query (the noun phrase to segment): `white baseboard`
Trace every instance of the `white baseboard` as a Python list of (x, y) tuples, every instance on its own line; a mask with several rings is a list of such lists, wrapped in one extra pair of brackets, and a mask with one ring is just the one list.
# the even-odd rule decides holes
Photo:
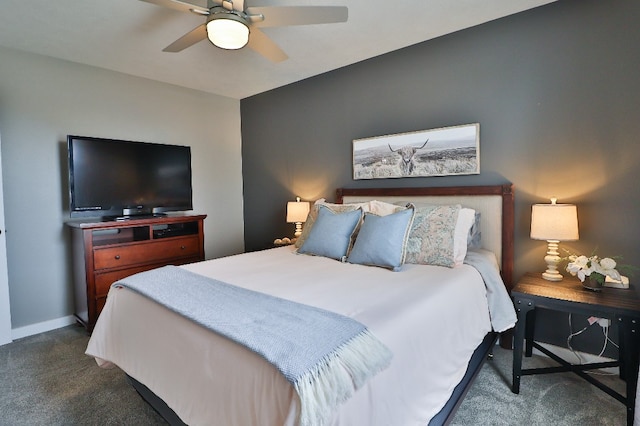
[[(558, 356), (573, 364), (597, 363), (604, 362), (611, 362), (616, 360), (592, 354), (586, 353), (578, 351), (574, 352), (567, 348), (544, 343), (536, 342)], [(607, 373), (617, 374), (620, 372), (618, 367), (602, 368), (600, 370)], [(533, 354), (548, 357), (546, 355), (535, 348), (533, 348)], [(580, 359), (576, 356), (576, 352), (580, 358)]]
[(13, 340), (15, 340), (26, 337), (49, 331), (64, 327), (75, 323), (76, 321), (74, 315), (60, 318), (12, 329), (11, 334)]

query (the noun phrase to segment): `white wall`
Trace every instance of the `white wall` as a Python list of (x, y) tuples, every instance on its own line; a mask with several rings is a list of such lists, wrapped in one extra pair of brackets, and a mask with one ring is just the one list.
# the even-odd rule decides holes
[(25, 53), (0, 47), (0, 127), (2, 131), (2, 164), (3, 168), (10, 297), (13, 329), (33, 329), (34, 324), (52, 324), (73, 314), (73, 303), (68, 231), (63, 224), (68, 218), (66, 135), (71, 134), (186, 145), (191, 146), (194, 190), (194, 212), (208, 214), (205, 223), (205, 250), (207, 259), (244, 251), (243, 218), (240, 103), (236, 100), (42, 56)]

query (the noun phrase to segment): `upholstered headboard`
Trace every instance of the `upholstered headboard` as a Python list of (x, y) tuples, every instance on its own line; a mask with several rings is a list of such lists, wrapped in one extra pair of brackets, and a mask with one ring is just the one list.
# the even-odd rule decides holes
[(514, 222), (514, 200), (513, 187), (510, 183), (506, 185), (483, 186), (433, 187), (401, 188), (338, 188), (336, 202), (341, 203), (361, 202), (375, 199), (388, 202), (410, 201), (416, 203), (426, 203), (439, 205), (446, 204), (460, 204), (464, 207), (472, 208), (481, 213), (480, 231), (482, 236), (481, 241), (481, 246), (495, 253), (501, 268), (502, 277), (508, 289), (512, 286), (514, 256), (513, 252)]

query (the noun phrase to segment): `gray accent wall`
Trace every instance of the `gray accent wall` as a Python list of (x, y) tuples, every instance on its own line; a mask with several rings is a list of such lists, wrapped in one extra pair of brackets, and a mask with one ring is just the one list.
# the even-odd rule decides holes
[[(285, 223), (285, 203), (298, 195), (307, 201), (323, 197), (333, 201), (337, 187), (394, 187), (474, 185), (513, 183), (516, 190), (515, 279), (528, 271), (543, 271), (546, 242), (529, 239), (531, 204), (547, 202), (553, 196), (578, 206), (580, 240), (560, 246), (586, 254), (597, 248), (600, 255), (622, 255), (627, 262), (640, 266), (640, 242), (637, 235), (640, 218), (640, 149), (637, 144), (640, 131), (640, 1), (563, 0), (541, 7), (432, 40), (262, 94), (241, 100), (245, 230), (245, 249), (254, 250), (269, 247), (274, 238), (293, 235), (293, 225)], [(352, 143), (354, 139), (472, 123), (480, 123), (480, 174), (464, 176), (365, 180), (352, 180)], [(541, 323), (548, 335), (547, 340), (564, 345), (568, 331), (566, 316), (546, 316)], [(601, 331), (596, 327), (587, 331), (587, 339), (601, 343)], [(576, 320), (576, 328), (587, 324)], [(632, 282), (640, 283), (640, 274)]]
[(243, 239), (240, 113), (240, 101), (69, 62), (0, 47), (0, 132), (2, 136), (2, 165), (11, 311), (13, 334), (26, 335), (63, 325), (73, 313), (73, 302), (69, 234), (63, 222), (69, 220), (66, 147), (66, 136), (70, 134), (184, 145), (192, 147), (194, 211), (209, 215), (205, 221), (205, 251), (207, 259), (244, 251)]

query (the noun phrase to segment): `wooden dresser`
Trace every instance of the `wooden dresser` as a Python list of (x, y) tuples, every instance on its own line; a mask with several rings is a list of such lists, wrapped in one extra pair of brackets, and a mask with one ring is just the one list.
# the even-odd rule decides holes
[(114, 221), (73, 221), (65, 223), (71, 229), (75, 307), (75, 317), (91, 332), (106, 301), (107, 294), (112, 283), (129, 275), (167, 265), (179, 265), (204, 260), (204, 241), (203, 222), (207, 215), (183, 215)]

